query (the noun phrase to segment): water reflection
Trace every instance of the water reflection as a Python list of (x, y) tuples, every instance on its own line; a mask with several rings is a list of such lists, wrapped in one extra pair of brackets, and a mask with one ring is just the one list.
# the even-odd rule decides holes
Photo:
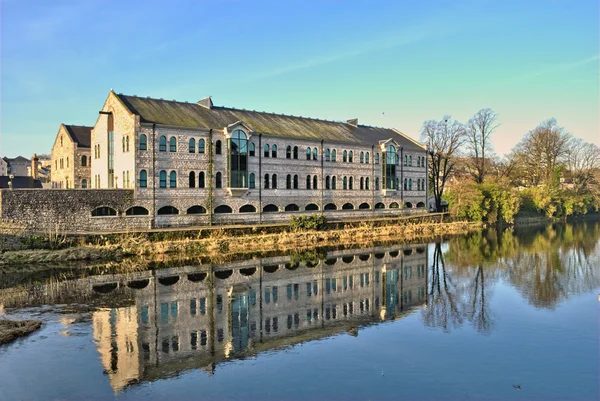
[(93, 314), (93, 330), (103, 367), (114, 390), (118, 391), (129, 384), (174, 375), (186, 369), (201, 369), (212, 374), (217, 364), (233, 359), (244, 358), (265, 351), (345, 332), (356, 336), (359, 327), (380, 321), (399, 318), (408, 311), (426, 303), (427, 255), (425, 246), (402, 247), (330, 252), (321, 261), (311, 258), (302, 262), (290, 257), (277, 257), (212, 266), (193, 266), (140, 273), (136, 278), (130, 275), (101, 277), (92, 287), (96, 292), (128, 291), (134, 300), (134, 306), (99, 310)]

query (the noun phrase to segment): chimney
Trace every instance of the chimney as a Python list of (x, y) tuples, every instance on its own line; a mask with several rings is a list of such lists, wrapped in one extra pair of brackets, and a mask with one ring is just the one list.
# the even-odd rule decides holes
[(32, 158), (31, 172), (31, 176), (35, 179), (37, 180), (38, 178), (38, 167), (39, 159), (37, 155), (38, 154), (34, 154)]
[(213, 103), (210, 96), (207, 97), (199, 101), (197, 104), (208, 109), (210, 109), (213, 107)]
[(348, 124), (353, 126), (356, 127), (358, 126), (358, 118), (355, 118), (347, 120), (347, 122)]

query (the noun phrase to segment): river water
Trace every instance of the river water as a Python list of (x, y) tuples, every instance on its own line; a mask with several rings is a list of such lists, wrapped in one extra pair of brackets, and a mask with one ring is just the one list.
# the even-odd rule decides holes
[(191, 262), (150, 263), (146, 268), (127, 266), (94, 267), (89, 271), (61, 269), (43, 273), (0, 274), (0, 310), (10, 317), (33, 317), (45, 321), (40, 331), (0, 348), (0, 400), (152, 400), (239, 399), (260, 400), (399, 400), (595, 400), (599, 398), (600, 223), (587, 223), (481, 232), (438, 243), (399, 244), (362, 249), (316, 250), (223, 263)]

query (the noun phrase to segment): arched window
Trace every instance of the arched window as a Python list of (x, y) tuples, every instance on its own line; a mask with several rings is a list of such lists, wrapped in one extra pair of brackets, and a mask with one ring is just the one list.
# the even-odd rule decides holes
[(379, 190), (380, 188), (379, 181), (379, 177), (376, 177), (375, 180), (375, 190)]
[(167, 141), (165, 136), (164, 135), (159, 137), (159, 151), (162, 152), (166, 152), (167, 148)]
[(145, 134), (141, 134), (139, 138), (139, 149), (140, 151), (144, 150), (143, 151), (147, 150), (147, 137)]
[(289, 173), (286, 177), (286, 189), (292, 189), (292, 177)]
[(81, 188), (86, 189), (87, 187), (87, 181), (88, 180), (84, 179), (81, 182)]
[(313, 160), (315, 160), (315, 162), (318, 158), (318, 151), (316, 147), (314, 147), (312, 152)]
[(196, 180), (195, 173), (196, 172), (192, 171), (189, 174), (189, 187), (194, 189)]
[(408, 190), (412, 190), (412, 178), (409, 178), (408, 186)]
[(68, 169), (69, 165), (69, 157), (67, 157), (66, 160), (66, 166)]
[(249, 187), (250, 189), (254, 189), (255, 187), (255, 174), (253, 173), (252, 172), (249, 176)]
[(324, 210), (337, 210), (337, 206), (335, 204), (331, 203), (325, 205)]
[(299, 211), (299, 206), (296, 204), (289, 204), (285, 207), (285, 211)]
[(116, 216), (117, 214), (116, 210), (110, 207), (99, 207), (95, 209), (91, 212), (92, 217), (101, 217), (112, 216)]
[(198, 175), (198, 188), (205, 188), (205, 174), (202, 170)]
[(194, 138), (190, 138), (189, 143), (189, 153), (195, 153), (196, 147), (196, 142)]
[(368, 190), (369, 190), (369, 177), (366, 177), (365, 182), (365, 189)]
[(318, 185), (317, 187), (318, 182), (317, 175), (314, 175), (313, 178), (313, 189), (318, 189)]
[(379, 164), (379, 153), (376, 153), (375, 156), (375, 164)]
[(175, 171), (171, 171), (169, 177), (169, 184), (170, 188), (176, 188), (177, 186), (177, 175)]
[(359, 163), (364, 163), (364, 152), (361, 151), (359, 157)]
[(122, 140), (122, 152), (125, 152), (126, 151), (125, 144), (125, 138), (123, 135)]
[(352, 210), (354, 209), (354, 205), (351, 203), (345, 203), (344, 205), (343, 203), (342, 210)]
[(279, 209), (276, 205), (270, 204), (267, 205), (263, 207), (263, 212), (278, 212), (279, 210)]
[(145, 215), (149, 215), (149, 211), (146, 208), (138, 206), (134, 206), (126, 210), (125, 214), (127, 215), (125, 216), (132, 216)]
[(386, 206), (382, 203), (380, 202), (375, 204), (375, 209), (384, 209), (385, 207)]
[(408, 164), (408, 156), (406, 155), (404, 155), (404, 166), (407, 166)]
[(189, 214), (204, 214), (206, 213), (206, 209), (203, 206), (199, 205), (195, 205), (187, 209), (186, 213)]
[(344, 150), (343, 153), (343, 162), (347, 162), (348, 154), (346, 150)]
[(299, 187), (299, 177), (296, 173), (296, 175), (294, 175), (293, 180), (293, 187), (294, 189), (298, 189)]
[(327, 148), (325, 154), (325, 161), (330, 161), (331, 153), (329, 148)]
[(145, 170), (141, 170), (139, 174), (139, 186), (142, 188), (146, 188), (147, 186), (147, 171)]
[(167, 175), (166, 171), (162, 170), (161, 169), (159, 176), (160, 176), (159, 183), (160, 188), (166, 188), (167, 186)]
[(286, 148), (286, 159), (291, 159), (292, 155), (292, 149), (290, 145), (289, 144)]
[(205, 153), (205, 141), (204, 139), (200, 139), (198, 142), (198, 152), (201, 153)]
[(397, 158), (396, 148), (390, 144), (387, 149), (385, 156), (386, 157), (385, 172), (385, 189), (398, 189), (396, 183), (396, 156)]
[(158, 209), (157, 214), (158, 215), (175, 215), (179, 214), (179, 210), (176, 208), (172, 206), (165, 206)]
[(409, 155), (409, 159), (408, 164), (410, 166), (412, 166), (412, 155)]
[(254, 205), (247, 204), (240, 207), (239, 212), (242, 213), (252, 213), (256, 212), (256, 207), (252, 206)]
[(255, 144), (251, 142), (249, 145), (249, 156), (254, 157), (255, 155)]
[(404, 190), (408, 190), (408, 182), (407, 178), (404, 178)]
[(270, 153), (270, 146), (267, 144), (266, 143), (263, 147), (263, 156), (266, 158), (268, 158)]
[(307, 147), (306, 152), (306, 160), (310, 160), (311, 158), (311, 148), (309, 147)]
[(273, 174), (272, 177), (272, 187), (273, 189), (277, 189), (277, 174)]
[(417, 167), (420, 167), (421, 165), (421, 157), (419, 156), (417, 156)]
[(306, 204), (305, 210), (308, 211), (315, 211), (319, 210), (318, 206), (316, 204), (312, 203), (307, 205)]
[(343, 190), (347, 190), (347, 178), (345, 175), (343, 178)]
[(222, 176), (221, 172), (217, 172), (215, 178), (215, 187), (218, 188), (222, 188)]
[(248, 186), (247, 180), (248, 172), (247, 135), (241, 130), (235, 130), (229, 140), (229, 183), (231, 188), (247, 188)]
[(325, 183), (325, 189), (329, 190), (331, 188), (330, 183), (330, 176), (326, 176)]
[(331, 182), (331, 189), (334, 190), (336, 189), (336, 176), (333, 176)]
[(126, 151), (129, 152), (129, 136), (126, 136)]
[(293, 157), (294, 159), (298, 159), (298, 146), (294, 146), (293, 151)]
[(389, 206), (390, 209), (397, 209), (399, 208), (399, 204), (396, 202), (392, 202)]
[(306, 180), (306, 189), (311, 189), (311, 176), (309, 175), (307, 175)]
[(216, 207), (214, 211), (215, 214), (227, 214), (232, 213), (232, 208), (227, 205), (221, 205), (217, 207)]
[(220, 155), (222, 154), (222, 144), (221, 140), (217, 140), (215, 144), (215, 154)]
[(364, 178), (362, 177), (360, 177), (360, 190), (364, 190)]
[(169, 140), (169, 151), (172, 152), (176, 152), (177, 150), (177, 142), (176, 137), (172, 136)]
[(270, 187), (270, 183), (269, 176), (270, 175), (266, 174), (264, 176), (264, 189), (269, 189)]
[(272, 145), (271, 150), (271, 154), (272, 158), (277, 158), (277, 145)]
[(87, 166), (87, 157), (86, 155), (82, 155), (81, 160), (81, 166), (83, 167)]
[(370, 157), (369, 152), (366, 152), (365, 159), (365, 163), (368, 164), (370, 163)]
[(359, 205), (359, 209), (370, 209), (370, 205), (367, 203), (362, 203)]
[(349, 153), (348, 162), (351, 163), (353, 162), (353, 151), (350, 151)]
[(331, 160), (332, 162), (336, 162), (336, 151), (337, 150), (333, 149), (331, 155)]
[(349, 180), (349, 190), (353, 190), (353, 177), (350, 177)]

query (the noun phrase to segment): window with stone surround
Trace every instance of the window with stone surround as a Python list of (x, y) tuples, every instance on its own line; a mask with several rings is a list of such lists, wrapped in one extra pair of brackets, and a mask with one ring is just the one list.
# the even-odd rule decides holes
[(366, 152), (365, 157), (365, 163), (368, 164), (370, 163), (370, 156), (369, 152)]
[(176, 188), (177, 186), (177, 175), (175, 171), (171, 171), (169, 175), (169, 184), (170, 188)]
[(147, 137), (145, 134), (141, 134), (139, 140), (139, 149), (140, 151), (144, 151), (147, 150)]
[(344, 150), (343, 155), (343, 160), (342, 160), (343, 162), (347, 162), (348, 158), (348, 154), (346, 150)]
[(272, 158), (277, 158), (277, 145), (272, 145), (271, 150), (271, 154)]
[(292, 157), (292, 149), (290, 145), (289, 144), (286, 148), (286, 159), (291, 159)]
[(313, 147), (312, 157), (313, 155), (313, 160), (315, 160), (315, 162), (318, 158), (318, 151), (316, 147), (314, 149)]
[(252, 172), (249, 176), (249, 187), (250, 189), (254, 189), (255, 187), (255, 174), (253, 173)]
[(327, 147), (325, 154), (325, 161), (330, 161), (331, 153), (330, 149), (328, 148)]
[(215, 154), (220, 155), (222, 154), (222, 144), (221, 140), (217, 140), (215, 143)]
[(203, 139), (199, 139), (198, 144), (198, 153), (205, 153), (205, 140)]
[(205, 174), (202, 170), (198, 175), (198, 188), (205, 188)]
[(310, 160), (311, 158), (311, 148), (309, 147), (307, 147), (306, 152), (306, 160)]
[(364, 152), (361, 151), (360, 154), (359, 159), (359, 163), (364, 163)]
[(222, 176), (221, 172), (217, 172), (215, 178), (215, 187), (218, 188), (222, 188)]
[(196, 181), (195, 172), (193, 171), (192, 170), (189, 174), (189, 187), (191, 188), (195, 188)]
[(164, 136), (160, 136), (159, 141), (159, 151), (162, 152), (166, 152), (167, 150), (167, 141), (166, 136), (162, 135)]
[(147, 171), (145, 170), (141, 170), (139, 176), (139, 186), (142, 188), (146, 188), (147, 186)]
[(189, 144), (188, 149), (189, 147), (189, 153), (195, 153), (196, 149), (196, 142), (194, 138), (190, 138), (189, 140)]
[(333, 149), (331, 155), (331, 160), (332, 162), (336, 162), (336, 151), (337, 150)]
[(294, 146), (293, 151), (293, 157), (294, 159), (298, 159), (298, 154), (299, 150), (298, 146)]
[(353, 162), (353, 151), (350, 151), (349, 154), (348, 158), (348, 162), (351, 163)]
[(166, 188), (167, 186), (167, 174), (165, 170), (161, 170), (159, 174), (159, 187), (162, 188)]
[(177, 141), (176, 137), (172, 136), (169, 140), (169, 151), (172, 152), (176, 152), (177, 150)]
[(86, 167), (87, 165), (87, 157), (86, 155), (82, 155), (81, 160), (81, 165), (82, 167)]

